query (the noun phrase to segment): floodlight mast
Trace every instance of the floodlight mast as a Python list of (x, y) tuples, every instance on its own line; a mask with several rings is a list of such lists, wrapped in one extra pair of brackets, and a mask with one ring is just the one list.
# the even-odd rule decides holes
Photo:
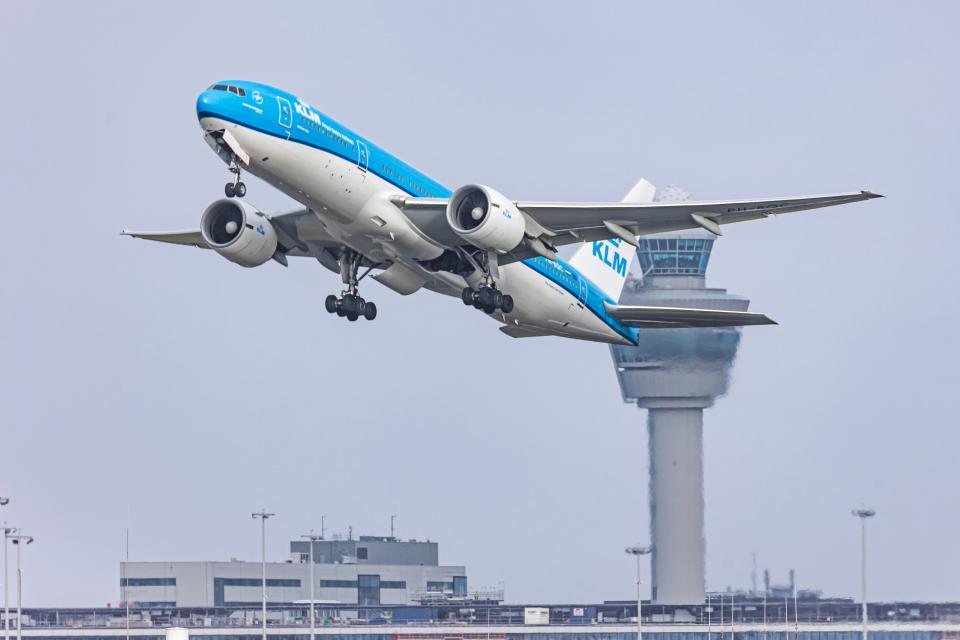
[(300, 536), (309, 540), (309, 557), (308, 555), (309, 569), (310, 597), (309, 609), (310, 621), (310, 640), (315, 640), (315, 589), (314, 566), (314, 545), (316, 541), (323, 540), (323, 535), (316, 535), (312, 533)]
[(18, 533), (19, 529), (14, 527), (9, 527), (4, 523), (3, 532), (3, 546), (4, 566), (3, 570), (4, 588), (4, 640), (9, 640), (9, 601), (8, 586), (9, 582), (8, 575), (8, 547), (7, 542), (13, 535)]
[(33, 543), (35, 539), (31, 536), (19, 534), (10, 537), (14, 545), (17, 545), (17, 640), (22, 640), (22, 577), (21, 554), (21, 548), (25, 545)]
[(636, 557), (636, 567), (637, 571), (636, 576), (637, 598), (637, 640), (642, 640), (642, 609), (641, 586), (641, 556), (652, 553), (652, 546), (634, 546), (625, 548), (625, 552)]
[(868, 636), (867, 579), (866, 572), (867, 561), (866, 554), (866, 523), (867, 519), (876, 516), (876, 510), (862, 506), (850, 512), (861, 520), (861, 581), (862, 605), (862, 640), (867, 640)]
[(267, 640), (266, 617), (267, 614), (266, 565), (265, 524), (267, 519), (277, 514), (269, 513), (262, 509), (261, 512), (252, 513), (252, 518), (261, 520), (262, 564), (262, 579), (261, 583), (262, 589), (262, 640)]

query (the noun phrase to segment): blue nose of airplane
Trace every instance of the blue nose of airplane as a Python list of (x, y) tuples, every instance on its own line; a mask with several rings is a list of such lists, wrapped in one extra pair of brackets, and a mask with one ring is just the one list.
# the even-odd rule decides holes
[(201, 93), (197, 98), (196, 109), (198, 120), (202, 121), (204, 117), (218, 116), (222, 111), (223, 101), (231, 95), (227, 92), (216, 90), (211, 88)]

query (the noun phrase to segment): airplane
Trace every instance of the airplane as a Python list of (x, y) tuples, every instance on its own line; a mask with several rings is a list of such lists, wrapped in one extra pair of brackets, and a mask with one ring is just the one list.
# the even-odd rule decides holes
[[(199, 95), (195, 108), (204, 139), (234, 176), (224, 187), (225, 196), (204, 209), (198, 230), (163, 232), (122, 231), (126, 236), (209, 249), (242, 267), (256, 267), (273, 260), (287, 267), (289, 257), (312, 257), (342, 278), (343, 291), (325, 298), (325, 310), (351, 321), (377, 318), (377, 305), (360, 297), (359, 284), (367, 275), (403, 296), (424, 289), (455, 297), (500, 322), (502, 332), (512, 337), (554, 336), (636, 346), (643, 328), (726, 327), (777, 323), (760, 313), (617, 304), (641, 235), (697, 228), (722, 236), (722, 225), (882, 197), (867, 190), (818, 196), (735, 200), (654, 202), (655, 186), (641, 178), (619, 202), (541, 202), (513, 200), (484, 184), (467, 184), (452, 191), (293, 94), (258, 82), (228, 80), (213, 84)], [(246, 203), (242, 171), (254, 175), (298, 202), (301, 208), (271, 216)], [(558, 256), (558, 246), (582, 244), (568, 262)]]

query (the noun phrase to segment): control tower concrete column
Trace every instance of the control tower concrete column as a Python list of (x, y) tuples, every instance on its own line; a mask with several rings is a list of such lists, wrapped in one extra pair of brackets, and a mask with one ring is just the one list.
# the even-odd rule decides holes
[(687, 407), (654, 408), (648, 407), (648, 423), (650, 466), (650, 482), (649, 489), (652, 556), (651, 569), (654, 601), (666, 603), (697, 603), (703, 601), (705, 586), (704, 492), (703, 487), (703, 409)]
[[(664, 604), (699, 604), (705, 601), (705, 555), (703, 469), (703, 410), (726, 392), (741, 333), (736, 328), (715, 329), (641, 329), (638, 347), (611, 346), (612, 354), (623, 399), (647, 411), (650, 462), (649, 498), (652, 556), (652, 601)], [(620, 304), (706, 308), (744, 311), (750, 300), (705, 285), (705, 273), (715, 237), (699, 231), (648, 236), (639, 239), (638, 259), (645, 277), (628, 279)]]

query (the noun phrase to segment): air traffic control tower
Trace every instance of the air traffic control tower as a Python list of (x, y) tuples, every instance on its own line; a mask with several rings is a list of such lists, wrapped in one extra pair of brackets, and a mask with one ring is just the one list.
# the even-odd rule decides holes
[[(699, 604), (705, 601), (705, 561), (703, 463), (703, 411), (727, 391), (740, 337), (739, 329), (680, 329), (641, 329), (638, 347), (612, 346), (611, 350), (623, 399), (647, 411), (650, 464), (649, 492), (651, 540), (652, 602), (666, 604)], [(705, 275), (715, 237), (704, 231), (652, 235), (640, 238), (637, 254), (643, 277), (628, 279), (619, 303), (623, 304), (704, 308), (747, 311), (749, 300), (717, 288), (706, 288)], [(660, 200), (687, 199), (683, 192), (661, 195)]]

